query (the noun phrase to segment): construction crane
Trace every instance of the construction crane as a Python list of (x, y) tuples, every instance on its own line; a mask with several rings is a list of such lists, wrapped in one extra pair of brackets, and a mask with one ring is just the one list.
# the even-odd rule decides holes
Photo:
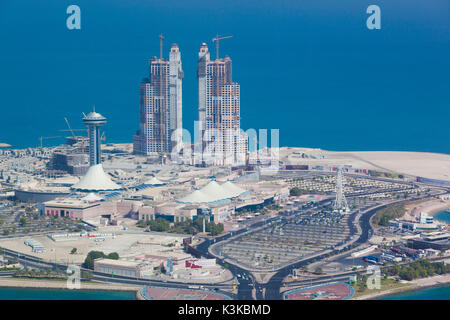
[(87, 131), (88, 133), (88, 129), (72, 129), (67, 118), (65, 116), (64, 119), (67, 125), (68, 129), (63, 129), (58, 131), (70, 131), (72, 134), (74, 138), (75, 136), (74, 131)]
[(227, 36), (221, 37), (219, 35), (215, 35), (217, 36), (211, 40), (214, 42), (216, 42), (216, 59), (219, 59), (219, 40), (225, 39), (233, 37), (231, 34), (231, 36)]
[(68, 129), (66, 129), (58, 130), (62, 132), (69, 131), (71, 132), (73, 137), (76, 138), (75, 133), (74, 135), (74, 131), (87, 131), (88, 133), (88, 129), (72, 129), (67, 118), (65, 116), (64, 119), (68, 127)]
[(74, 139), (76, 140), (76, 136), (75, 136), (74, 132), (70, 126), (70, 125), (68, 120), (65, 116), (64, 119), (68, 127), (70, 132), (71, 132)]
[(163, 51), (162, 53), (163, 47), (163, 41), (164, 37), (161, 33), (159, 36), (160, 42), (160, 59), (162, 59)]
[[(67, 118), (65, 116), (64, 119), (69, 129), (64, 129), (59, 131), (69, 131), (71, 132), (75, 142), (76, 140), (77, 142), (77, 137), (75, 135), (74, 131), (86, 131), (88, 136), (89, 136), (89, 130), (87, 129), (72, 129)], [(82, 139), (81, 142), (81, 150), (84, 154), (85, 145), (84, 147), (84, 139)]]
[(58, 131), (63, 132), (72, 131), (70, 132), (78, 131), (89, 131), (86, 129), (61, 129)]
[(42, 150), (43, 146), (43, 140), (46, 139), (61, 138), (61, 136), (56, 136), (42, 137), (41, 135), (40, 140), (40, 147)]

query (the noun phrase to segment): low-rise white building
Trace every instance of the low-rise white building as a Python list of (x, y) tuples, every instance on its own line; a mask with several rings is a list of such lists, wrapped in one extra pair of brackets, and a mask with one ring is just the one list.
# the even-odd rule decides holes
[(145, 263), (138, 261), (119, 260), (107, 259), (100, 258), (94, 261), (94, 271), (99, 272), (110, 274), (137, 278), (141, 278), (153, 272), (154, 264)]

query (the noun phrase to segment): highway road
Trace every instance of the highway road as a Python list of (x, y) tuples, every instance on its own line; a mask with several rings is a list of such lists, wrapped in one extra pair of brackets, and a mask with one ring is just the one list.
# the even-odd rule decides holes
[[(121, 283), (125, 284), (146, 286), (146, 285), (170, 288), (185, 289), (189, 289), (189, 286), (202, 286), (207, 290), (220, 292), (221, 293), (230, 296), (235, 300), (236, 296), (225, 290), (231, 289), (231, 285), (222, 283), (214, 284), (202, 284), (191, 282), (176, 282), (170, 281), (154, 280), (135, 278), (108, 274), (97, 272), (80, 267), (82, 271), (91, 271), (93, 275), (92, 281), (93, 280), (111, 283)], [(0, 253), (12, 258), (17, 258), (20, 263), (25, 267), (34, 268), (53, 268), (58, 269), (64, 273), (67, 269), (67, 265), (59, 264), (45, 261), (30, 255), (22, 254), (12, 250), (6, 249), (2, 249)], [(13, 276), (15, 274), (10, 272), (9, 276)], [(0, 273), (0, 275), (6, 275), (6, 273)]]

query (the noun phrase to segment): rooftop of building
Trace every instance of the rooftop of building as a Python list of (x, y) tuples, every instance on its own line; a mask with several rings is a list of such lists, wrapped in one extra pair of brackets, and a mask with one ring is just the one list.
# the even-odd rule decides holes
[(79, 199), (67, 198), (59, 198), (57, 199), (44, 202), (45, 207), (55, 207), (74, 208), (78, 208), (83, 209), (94, 206), (99, 205), (97, 204), (93, 204), (92, 202), (84, 201)]
[(138, 261), (120, 260), (108, 259), (104, 258), (101, 258), (94, 260), (95, 265), (96, 264), (108, 265), (124, 267), (137, 267), (143, 263)]
[(99, 113), (93, 111), (89, 113), (83, 118), (83, 121), (88, 120), (86, 121), (94, 120), (98, 121), (99, 120), (106, 120), (106, 118)]
[(449, 240), (450, 240), (450, 233), (440, 233), (436, 234), (426, 235), (423, 237), (423, 240), (430, 241)]

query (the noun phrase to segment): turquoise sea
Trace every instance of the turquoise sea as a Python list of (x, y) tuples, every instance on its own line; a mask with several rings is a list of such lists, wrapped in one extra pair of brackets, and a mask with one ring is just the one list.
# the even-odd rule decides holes
[(394, 295), (381, 298), (378, 300), (450, 300), (450, 285), (439, 287), (435, 287), (414, 291)]
[[(13, 288), (0, 288), (0, 300), (134, 300), (136, 295), (132, 292), (96, 291), (86, 290), (69, 290), (47, 289)], [(450, 285), (445, 286), (429, 288), (399, 294), (381, 298), (378, 300), (450, 300)]]
[(124, 292), (104, 291), (82, 290), (72, 290), (50, 289), (41, 289), (19, 288), (0, 288), (0, 300), (135, 300), (135, 292)]
[(441, 211), (434, 215), (434, 219), (445, 223), (450, 224), (450, 212), (446, 211)]
[(215, 59), (215, 45), (211, 39), (217, 35), (234, 37), (220, 41), (220, 56), (229, 55), (233, 61), (233, 80), (241, 84), (241, 125), (243, 129), (279, 129), (280, 146), (320, 147), (324, 149), (345, 151), (352, 150), (415, 151), (449, 153), (450, 83), (450, 25), (448, 0), (375, 0), (381, 11), (381, 30), (369, 30), (366, 25), (368, 2), (359, 0), (261, 0), (255, 1), (159, 0), (76, 0), (81, 12), (81, 30), (68, 30), (66, 25), (68, 1), (0, 0), (0, 108), (1, 114), (0, 141), (19, 147), (35, 147), (39, 145), (39, 137), (62, 137), (45, 139), (44, 146), (64, 143), (65, 116), (73, 129), (83, 129), (82, 112), (89, 112), (93, 104), (108, 120), (105, 130), (106, 142), (130, 142), (139, 125), (139, 83), (143, 77), (148, 77), (148, 59), (159, 54), (159, 34), (164, 34), (163, 53), (167, 59), (171, 43), (177, 42), (181, 51), (184, 74), (183, 85), (183, 127), (193, 133), (194, 121), (198, 119), (197, 65), (198, 53), (201, 43), (206, 42), (211, 52), (211, 58)]

